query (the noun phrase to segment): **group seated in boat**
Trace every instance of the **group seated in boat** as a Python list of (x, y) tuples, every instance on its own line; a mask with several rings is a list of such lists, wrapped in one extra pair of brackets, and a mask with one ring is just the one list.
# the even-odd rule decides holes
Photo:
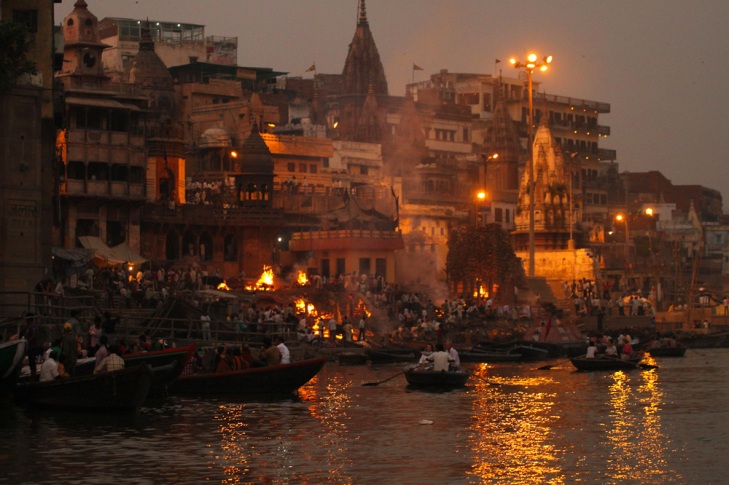
[(634, 359), (642, 355), (643, 351), (636, 351), (633, 344), (638, 342), (632, 339), (629, 335), (624, 336), (622, 335), (616, 339), (606, 335), (600, 338), (596, 337), (592, 337), (589, 342), (585, 356), (586, 359), (603, 358), (612, 358), (626, 360)]
[[(422, 353), (418, 365), (414, 368), (419, 370), (442, 371), (452, 371), (458, 369), (460, 365), (457, 351), (447, 342), (445, 346), (439, 343), (435, 347), (431, 344), (427, 344), (425, 349)], [(446, 345), (448, 348), (446, 351)]]

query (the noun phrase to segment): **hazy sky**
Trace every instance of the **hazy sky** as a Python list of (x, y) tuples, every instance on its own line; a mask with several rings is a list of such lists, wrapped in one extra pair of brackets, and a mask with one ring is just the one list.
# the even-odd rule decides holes
[[(368, 18), (385, 70), (391, 94), (404, 95), (404, 85), (411, 80), (413, 62), (425, 69), (414, 74), (417, 82), (442, 69), (457, 72), (495, 73), (495, 58), (506, 76), (516, 74), (507, 61), (512, 55), (522, 58), (528, 50), (555, 56), (550, 72), (534, 74), (547, 93), (610, 103), (612, 113), (600, 117), (601, 124), (610, 126), (612, 135), (603, 141), (600, 147), (616, 149), (621, 170), (637, 171), (660, 170), (675, 184), (700, 184), (719, 190), (729, 200), (729, 15), (728, 0), (366, 0)], [(341, 73), (357, 19), (358, 0), (85, 0), (96, 17), (123, 17), (205, 24), (207, 35), (238, 37), (238, 59), (239, 65), (265, 67), (305, 76), (304, 71), (315, 61), (318, 73)], [(73, 9), (74, 0), (65, 0), (55, 8), (57, 24)]]

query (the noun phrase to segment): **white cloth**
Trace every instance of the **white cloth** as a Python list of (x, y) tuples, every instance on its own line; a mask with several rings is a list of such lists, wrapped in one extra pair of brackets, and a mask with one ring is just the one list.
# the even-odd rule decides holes
[(40, 382), (51, 381), (59, 376), (58, 369), (58, 363), (54, 359), (48, 358), (42, 363), (41, 367), (39, 379)]
[(281, 364), (288, 364), (291, 362), (290, 359), (290, 352), (286, 345), (283, 342), (277, 345), (277, 347), (281, 354)]
[(449, 363), (450, 361), (448, 353), (444, 351), (436, 351), (426, 358), (428, 361), (433, 362), (433, 371), (447, 371), (449, 368)]
[(447, 352), (453, 366), (458, 367), (460, 366), (460, 360), (459, 355), (457, 351), (454, 347), (451, 347)]

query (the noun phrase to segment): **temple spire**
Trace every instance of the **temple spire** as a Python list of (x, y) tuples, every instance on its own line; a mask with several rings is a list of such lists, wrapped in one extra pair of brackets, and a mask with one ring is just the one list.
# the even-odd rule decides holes
[(360, 0), (359, 3), (359, 14), (358, 25), (367, 25), (368, 23), (366, 12), (366, 9), (365, 0)]

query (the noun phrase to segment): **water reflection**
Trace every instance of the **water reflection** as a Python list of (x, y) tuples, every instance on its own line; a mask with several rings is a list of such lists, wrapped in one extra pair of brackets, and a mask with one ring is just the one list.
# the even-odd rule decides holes
[(515, 484), (528, 483), (549, 483), (548, 478), (559, 474), (560, 469), (555, 457), (555, 449), (552, 443), (550, 428), (555, 418), (552, 414), (556, 396), (553, 391), (544, 392), (539, 390), (551, 381), (549, 377), (537, 377), (487, 378), (491, 384), (484, 382), (486, 369), (482, 366), (475, 373), (479, 378), (474, 383), (473, 417), (469, 435), (469, 445), (473, 454), (473, 468), (469, 473), (483, 482), (498, 481)]

